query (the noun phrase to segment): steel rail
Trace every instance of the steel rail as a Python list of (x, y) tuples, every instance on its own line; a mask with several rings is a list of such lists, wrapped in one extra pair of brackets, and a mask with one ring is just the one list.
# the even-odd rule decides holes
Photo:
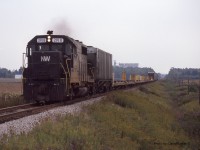
[(55, 103), (57, 104), (47, 105), (41, 106), (35, 105), (31, 107), (22, 109), (16, 109), (16, 110), (12, 112), (8, 112), (4, 114), (1, 114), (0, 117), (0, 124), (10, 121), (18, 119), (23, 117), (28, 116), (42, 112), (46, 111), (53, 108), (61, 106), (61, 103)]
[(34, 106), (35, 105), (37, 104), (35, 103), (27, 103), (29, 104), (18, 105), (10, 107), (1, 108), (0, 110), (0, 114), (7, 112), (11, 112), (17, 110), (18, 109), (22, 109)]

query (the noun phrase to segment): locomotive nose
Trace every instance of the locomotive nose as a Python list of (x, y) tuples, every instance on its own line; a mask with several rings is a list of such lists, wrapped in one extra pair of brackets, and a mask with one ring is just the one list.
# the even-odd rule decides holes
[(31, 65), (32, 75), (33, 78), (41, 79), (46, 78), (52, 79), (55, 78), (59, 78), (60, 73), (61, 69), (60, 64), (62, 60), (61, 57), (61, 52), (57, 51), (49, 51), (45, 52), (33, 52), (32, 57), (33, 62), (32, 63)]

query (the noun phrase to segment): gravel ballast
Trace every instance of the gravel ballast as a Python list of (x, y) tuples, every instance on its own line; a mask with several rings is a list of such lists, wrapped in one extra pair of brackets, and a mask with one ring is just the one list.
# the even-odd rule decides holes
[(22, 133), (26, 133), (26, 134), (32, 130), (32, 129), (38, 125), (40, 125), (42, 121), (48, 118), (52, 119), (52, 120), (56, 118), (59, 114), (59, 116), (63, 116), (67, 114), (77, 114), (81, 111), (83, 106), (89, 105), (99, 101), (103, 98), (101, 97), (98, 98), (95, 98), (85, 101), (77, 103), (76, 103), (72, 105), (63, 106), (46, 111), (41, 113), (25, 117), (15, 120), (0, 124), (0, 138), (1, 140), (4, 135), (11, 136), (9, 135), (14, 134), (18, 135)]

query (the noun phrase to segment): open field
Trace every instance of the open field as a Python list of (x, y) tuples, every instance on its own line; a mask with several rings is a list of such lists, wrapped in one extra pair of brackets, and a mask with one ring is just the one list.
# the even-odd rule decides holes
[(10, 93), (21, 94), (22, 92), (22, 84), (20, 82), (16, 82), (10, 83), (12, 82), (7, 83), (3, 82), (0, 82), (0, 94), (3, 93)]
[(12, 106), (20, 104), (23, 104), (24, 102), (23, 98), (21, 97), (22, 91), (22, 86), (21, 79), (4, 78), (0, 78), (0, 108)]
[(17, 83), (15, 82), (19, 83), (23, 80), (19, 79), (11, 78), (0, 78), (0, 83)]
[(0, 94), (3, 93), (10, 93), (21, 94), (22, 90), (22, 84), (21, 79), (5, 78), (0, 78)]
[(48, 119), (40, 126), (36, 127), (32, 132), (18, 136), (14, 135), (7, 139), (7, 137), (3, 138), (6, 142), (0, 142), (0, 149), (109, 149), (140, 149), (144, 150), (155, 149), (173, 149), (177, 150), (182, 149), (190, 149), (194, 150), (200, 148), (200, 107), (198, 103), (198, 97), (197, 93), (191, 93), (187, 95), (187, 87), (178, 87), (172, 83), (164, 81), (160, 81), (148, 85), (142, 86), (137, 90), (128, 90), (124, 92), (111, 92), (106, 98), (100, 102), (86, 107), (79, 113), (62, 117), (58, 116), (55, 120)]

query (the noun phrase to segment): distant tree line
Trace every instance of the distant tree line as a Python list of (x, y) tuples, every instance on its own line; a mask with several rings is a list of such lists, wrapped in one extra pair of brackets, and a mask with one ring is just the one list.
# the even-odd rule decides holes
[[(129, 67), (125, 68), (117, 66), (114, 66), (113, 69), (113, 71), (115, 75), (115, 79), (119, 79), (120, 81), (122, 74), (122, 73), (125, 69), (126, 73), (126, 76), (128, 77), (126, 77), (128, 80), (131, 74), (140, 75), (148, 75), (148, 72), (153, 72), (155, 71), (151, 68), (146, 68), (148, 67), (141, 68), (137, 67), (135, 68)], [(20, 69), (16, 70), (12, 70), (12, 71), (8, 69), (4, 68), (0, 68), (0, 78), (13, 78), (16, 76), (14, 75), (21, 74), (22, 74), (22, 70), (23, 70), (21, 66)]]
[(12, 71), (8, 69), (4, 68), (0, 68), (0, 78), (14, 78), (16, 74), (22, 74), (22, 70), (23, 70), (21, 66), (20, 69), (16, 70), (12, 70)]
[(199, 79), (200, 77), (200, 69), (190, 68), (183, 68), (185, 69), (177, 68), (171, 68), (167, 76), (165, 77), (168, 79), (179, 80), (194, 79)]
[(113, 70), (114, 74), (116, 80), (120, 80), (122, 75), (122, 72), (125, 71), (126, 71), (126, 79), (128, 80), (131, 74), (140, 75), (148, 75), (148, 72), (153, 72), (155, 71), (151, 68), (146, 68), (148, 67), (141, 68), (137, 67), (135, 68), (129, 67), (125, 68), (117, 66), (113, 66)]

